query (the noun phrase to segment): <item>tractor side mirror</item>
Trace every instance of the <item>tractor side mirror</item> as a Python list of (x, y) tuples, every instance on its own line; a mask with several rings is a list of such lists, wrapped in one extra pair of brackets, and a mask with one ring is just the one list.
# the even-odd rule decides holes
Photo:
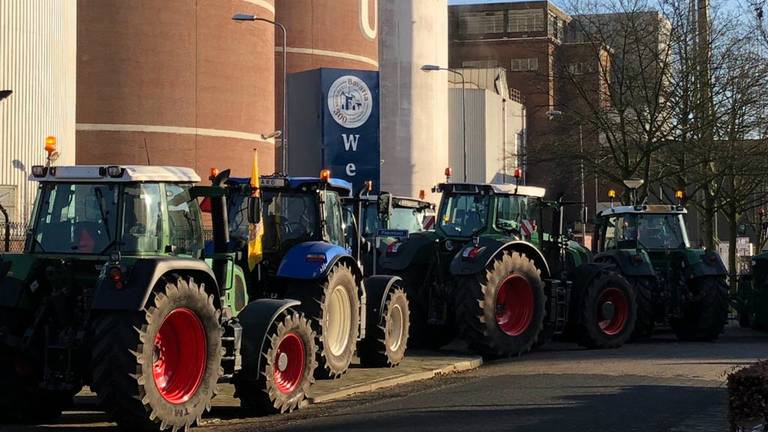
[(261, 222), (261, 200), (257, 197), (248, 197), (247, 219), (249, 224), (257, 224)]
[(391, 212), (392, 202), (392, 197), (390, 193), (386, 192), (379, 193), (377, 204), (378, 204), (378, 212), (382, 220), (388, 220), (390, 216)]

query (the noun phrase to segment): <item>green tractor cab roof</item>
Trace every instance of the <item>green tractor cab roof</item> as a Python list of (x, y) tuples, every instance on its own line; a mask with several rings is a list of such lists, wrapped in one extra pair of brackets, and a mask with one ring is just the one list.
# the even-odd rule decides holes
[(605, 217), (620, 214), (687, 214), (687, 210), (683, 207), (679, 205), (655, 204), (644, 204), (646, 205), (628, 206), (618, 206), (605, 209), (598, 213), (598, 217)]
[(543, 198), (546, 192), (545, 188), (530, 186), (519, 186), (511, 184), (493, 184), (471, 183), (441, 183), (435, 188), (435, 192), (466, 193), (470, 194), (483, 192), (501, 195), (513, 195)]
[(90, 165), (68, 166), (52, 166), (48, 167), (38, 165), (32, 167), (32, 172), (28, 180), (44, 182), (79, 183), (104, 183), (153, 182), (198, 183), (200, 178), (195, 171), (189, 168), (181, 167), (157, 166), (118, 166), (114, 165), (108, 166)]

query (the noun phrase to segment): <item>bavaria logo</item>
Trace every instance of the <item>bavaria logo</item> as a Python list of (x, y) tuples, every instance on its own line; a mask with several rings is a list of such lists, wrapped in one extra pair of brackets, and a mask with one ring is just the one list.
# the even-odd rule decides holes
[(328, 107), (331, 114), (335, 121), (340, 125), (347, 128), (356, 128), (364, 124), (370, 116), (373, 106), (372, 95), (367, 85), (362, 80), (355, 76), (347, 75), (339, 78), (331, 84), (328, 94)]

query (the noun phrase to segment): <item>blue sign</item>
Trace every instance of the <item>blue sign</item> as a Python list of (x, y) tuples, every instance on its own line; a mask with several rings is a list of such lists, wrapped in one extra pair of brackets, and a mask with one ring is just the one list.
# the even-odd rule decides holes
[(330, 168), (333, 177), (344, 179), (352, 183), (355, 191), (359, 191), (365, 181), (372, 180), (374, 184), (374, 192), (378, 192), (380, 184), (379, 97), (379, 74), (375, 71), (364, 71), (322, 68), (320, 80), (322, 89), (322, 137), (323, 159), (326, 167)]

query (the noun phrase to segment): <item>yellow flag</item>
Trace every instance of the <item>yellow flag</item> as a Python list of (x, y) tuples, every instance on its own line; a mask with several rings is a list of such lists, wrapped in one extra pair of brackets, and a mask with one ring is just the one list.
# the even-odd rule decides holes
[[(263, 228), (261, 223), (257, 224), (249, 224), (248, 257), (248, 262), (249, 270), (253, 270), (258, 263), (262, 260), (262, 244)], [(259, 177), (258, 166), (258, 155), (256, 150), (254, 148), (253, 156), (252, 169), (250, 181), (250, 185), (253, 192), (253, 196), (258, 196)]]

